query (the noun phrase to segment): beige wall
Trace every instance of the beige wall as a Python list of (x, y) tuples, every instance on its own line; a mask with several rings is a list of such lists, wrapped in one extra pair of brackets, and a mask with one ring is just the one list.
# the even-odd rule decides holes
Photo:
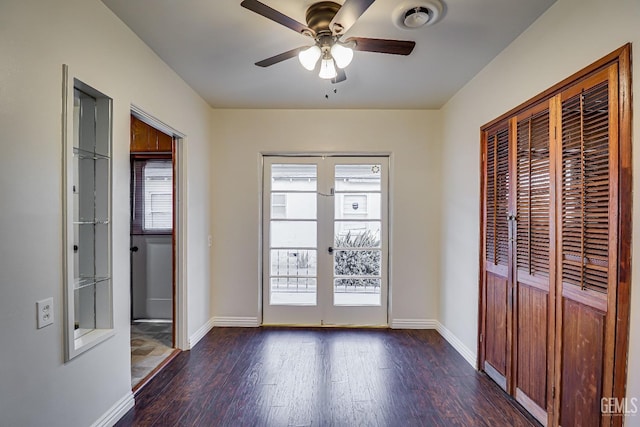
[(323, 110), (215, 110), (213, 117), (214, 146), (211, 157), (212, 177), (212, 222), (213, 246), (211, 254), (212, 270), (212, 305), (215, 316), (258, 317), (258, 291), (261, 281), (258, 270), (260, 259), (259, 222), (261, 181), (259, 163), (259, 153), (341, 153), (391, 153), (391, 208), (392, 212), (390, 252), (392, 256), (391, 287), (392, 315), (394, 319), (437, 319), (438, 301), (440, 229), (440, 113), (435, 111)]
[[(636, 0), (560, 0), (450, 100), (443, 109), (443, 206), (443, 245), (441, 302), (441, 322), (468, 346), (475, 351), (477, 340), (478, 256), (479, 152), (479, 127), (628, 42), (632, 42), (636, 51), (640, 48), (640, 3)], [(632, 290), (630, 368), (628, 396), (640, 397), (640, 366), (635, 362), (640, 356), (640, 290)], [(638, 253), (640, 241), (637, 231), (640, 224), (640, 205), (636, 199), (633, 217), (634, 225), (633, 252)], [(640, 150), (634, 149), (634, 188), (640, 183)], [(640, 286), (640, 258), (634, 257), (632, 289)], [(634, 87), (634, 111), (639, 112), (640, 90), (636, 80)], [(640, 122), (636, 118), (633, 123), (633, 135), (640, 135)], [(635, 77), (640, 76), (637, 60), (633, 69)], [(640, 423), (637, 417), (628, 421), (634, 425)]]
[[(0, 251), (0, 426), (89, 426), (130, 392), (129, 301), (129, 111), (133, 103), (186, 135), (188, 230), (187, 261), (189, 314), (188, 327), (190, 336), (209, 320), (209, 261), (207, 245), (209, 222), (209, 179), (210, 107), (98, 0), (3, 0), (0, 5), (0, 121), (2, 152), (0, 156)], [(113, 285), (116, 335), (68, 363), (64, 363), (63, 339), (62, 226), (61, 88), (63, 63), (69, 64), (70, 74), (113, 98)], [(53, 296), (55, 324), (36, 330), (35, 301)]]

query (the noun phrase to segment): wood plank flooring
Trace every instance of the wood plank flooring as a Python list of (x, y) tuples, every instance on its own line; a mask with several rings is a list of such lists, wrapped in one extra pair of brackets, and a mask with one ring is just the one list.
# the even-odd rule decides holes
[(193, 350), (180, 354), (136, 395), (136, 406), (119, 421), (117, 426), (434, 426), (537, 426), (536, 422), (524, 415), (519, 406), (485, 375), (477, 372), (434, 330), (421, 330), (303, 328), (214, 328)]

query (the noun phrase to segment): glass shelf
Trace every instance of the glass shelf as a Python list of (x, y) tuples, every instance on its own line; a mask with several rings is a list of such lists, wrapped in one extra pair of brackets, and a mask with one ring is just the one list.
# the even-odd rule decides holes
[(88, 151), (77, 147), (73, 147), (73, 153), (75, 157), (76, 155), (79, 159), (88, 160), (104, 160), (109, 161), (110, 159), (108, 156), (91, 151)]
[(76, 277), (74, 283), (74, 289), (77, 290), (103, 283), (111, 279), (109, 277)]
[(110, 221), (108, 220), (97, 220), (93, 221), (74, 221), (73, 224), (76, 225), (106, 225), (110, 224)]

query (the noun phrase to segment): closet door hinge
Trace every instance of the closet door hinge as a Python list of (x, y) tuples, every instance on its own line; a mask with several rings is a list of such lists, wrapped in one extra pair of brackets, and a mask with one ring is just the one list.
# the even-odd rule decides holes
[(551, 395), (552, 399), (555, 399), (555, 385), (553, 385), (551, 391)]

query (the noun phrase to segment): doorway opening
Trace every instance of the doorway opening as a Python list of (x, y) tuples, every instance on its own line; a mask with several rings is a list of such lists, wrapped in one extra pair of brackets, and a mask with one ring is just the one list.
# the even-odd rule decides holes
[(283, 157), (269, 156), (264, 158), (263, 221), (263, 324), (326, 326), (386, 326), (388, 322), (388, 157), (326, 157)]
[(176, 214), (176, 197), (175, 138), (132, 115), (130, 156), (131, 168), (131, 190), (130, 195), (131, 217), (130, 252), (131, 266), (131, 374), (132, 388), (135, 392), (149, 380), (178, 353), (176, 342)]

